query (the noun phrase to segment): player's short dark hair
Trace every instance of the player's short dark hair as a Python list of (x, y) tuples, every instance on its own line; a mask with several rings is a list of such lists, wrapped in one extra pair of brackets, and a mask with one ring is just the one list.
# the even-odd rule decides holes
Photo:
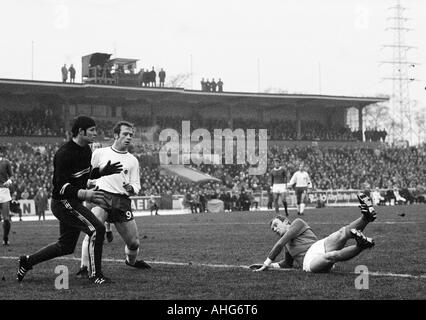
[(77, 136), (80, 129), (82, 129), (86, 131), (88, 128), (96, 126), (95, 120), (91, 118), (86, 116), (79, 116), (74, 119), (71, 131), (72, 133), (72, 137), (76, 137)]
[(113, 134), (115, 134), (119, 135), (121, 131), (121, 126), (123, 125), (132, 128), (135, 126), (133, 124), (127, 121), (121, 120), (123, 121), (119, 121), (114, 125), (113, 130)]
[(277, 157), (276, 157), (272, 160), (275, 161), (279, 161), (281, 160)]
[(269, 225), (271, 226), (273, 221), (276, 219), (277, 219), (283, 222), (286, 220), (288, 220), (287, 218), (282, 215), (277, 215), (272, 219), (270, 220)]

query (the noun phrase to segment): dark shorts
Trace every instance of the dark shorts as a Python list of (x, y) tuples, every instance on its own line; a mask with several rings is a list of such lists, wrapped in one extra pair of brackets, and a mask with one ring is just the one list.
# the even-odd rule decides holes
[(102, 190), (105, 194), (107, 201), (106, 205), (99, 205), (109, 214), (106, 221), (110, 223), (120, 223), (130, 221), (134, 219), (131, 206), (131, 201), (129, 197), (125, 195), (114, 194)]
[(295, 187), (295, 191), (297, 202), (297, 204), (300, 204), (301, 202), (302, 196), (304, 193), (305, 195), (307, 191), (307, 187)]
[(79, 201), (77, 200), (58, 200), (52, 199), (51, 204), (51, 209), (54, 216), (59, 220), (60, 228), (60, 235), (59, 242), (75, 248), (81, 232), (91, 235), (95, 230), (95, 229), (103, 227), (103, 225), (96, 216)]

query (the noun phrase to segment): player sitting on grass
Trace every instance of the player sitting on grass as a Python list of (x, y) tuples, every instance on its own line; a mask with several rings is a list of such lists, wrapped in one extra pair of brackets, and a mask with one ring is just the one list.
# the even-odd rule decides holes
[[(362, 216), (348, 225), (335, 232), (323, 239), (319, 240), (306, 222), (298, 217), (291, 224), (288, 219), (278, 216), (271, 221), (271, 229), (281, 237), (272, 249), (263, 265), (252, 265), (249, 267), (255, 271), (261, 271), (269, 269), (292, 268), (294, 262), (305, 271), (314, 273), (329, 272), (335, 263), (352, 259), (364, 250), (373, 247), (374, 243), (373, 239), (365, 237), (362, 232), (368, 223), (376, 220), (376, 212), (369, 197), (362, 193), (358, 195)], [(285, 259), (279, 262), (273, 262), (283, 249), (285, 253)], [(355, 239), (357, 245), (345, 246), (349, 239)]]

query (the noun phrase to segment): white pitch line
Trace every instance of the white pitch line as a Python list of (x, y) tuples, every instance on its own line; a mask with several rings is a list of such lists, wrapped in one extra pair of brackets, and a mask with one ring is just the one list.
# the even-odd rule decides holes
[[(150, 264), (167, 265), (184, 266), (207, 267), (213, 268), (236, 269), (246, 269), (250, 270), (249, 266), (243, 265), (214, 264), (205, 263), (183, 262), (163, 261), (145, 261)], [(417, 275), (405, 274), (399, 274), (388, 272), (369, 272), (368, 274), (372, 276), (385, 277), (403, 278), (426, 279), (426, 274)], [(101, 260), (105, 262), (122, 263), (124, 259), (105, 258)], [(301, 271), (299, 269), (276, 269), (268, 271), (292, 272)], [(57, 260), (63, 260), (80, 261), (80, 258), (72, 257), (58, 257)], [(18, 257), (8, 256), (0, 256), (0, 259), (18, 260)], [(344, 272), (336, 271), (332, 273), (349, 274), (357, 274), (352, 272)]]
[[(203, 223), (197, 223), (196, 221), (192, 223), (156, 223), (144, 224), (144, 226), (192, 226), (196, 227), (200, 226), (231, 225), (268, 225), (268, 222), (246, 222), (248, 223), (240, 222), (231, 222), (209, 223), (211, 222)], [(414, 224), (425, 223), (425, 221), (379, 221), (373, 223), (374, 225), (383, 224), (395, 225)], [(345, 225), (339, 222), (310, 222), (311, 225)], [(59, 225), (47, 224), (41, 224), (36, 227), (56, 227)], [(34, 227), (34, 225), (25, 224), (20, 227)]]

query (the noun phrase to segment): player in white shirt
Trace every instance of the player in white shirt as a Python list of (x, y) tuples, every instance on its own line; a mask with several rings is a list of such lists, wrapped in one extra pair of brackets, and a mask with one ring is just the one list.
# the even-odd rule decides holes
[(9, 237), (8, 237), (11, 227), (10, 209), (10, 205), (11, 197), (9, 187), (13, 184), (11, 179), (12, 175), (12, 168), (11, 164), (9, 160), (2, 156), (7, 153), (3, 146), (0, 146), (0, 209), (1, 213), (0, 217), (0, 221), (3, 220), (3, 245), (8, 246), (9, 244)]
[[(141, 269), (147, 269), (152, 268), (142, 260), (137, 260), (140, 245), (138, 229), (132, 213), (130, 196), (138, 193), (141, 187), (140, 184), (139, 163), (136, 157), (130, 153), (128, 151), (133, 135), (134, 129), (131, 123), (124, 121), (120, 121), (113, 127), (114, 139), (113, 146), (96, 149), (92, 155), (91, 165), (94, 167), (103, 167), (109, 162), (120, 162), (123, 169), (121, 173), (110, 177), (104, 176), (96, 180), (96, 188), (104, 192), (107, 199), (106, 203), (102, 205), (96, 205), (91, 209), (101, 222), (112, 222), (125, 243), (126, 265)], [(88, 255), (84, 250), (89, 247), (83, 243), (82, 248), (82, 255), (81, 268), (77, 275), (82, 277), (86, 277), (87, 271), (90, 275), (90, 263)], [(87, 241), (86, 237), (83, 242)]]
[(298, 215), (303, 215), (304, 210), (305, 206), (307, 191), (308, 188), (312, 188), (312, 184), (309, 176), (307, 172), (305, 171), (303, 163), (299, 163), (299, 170), (294, 173), (290, 180), (289, 186), (294, 187), (296, 196), (297, 202)]

